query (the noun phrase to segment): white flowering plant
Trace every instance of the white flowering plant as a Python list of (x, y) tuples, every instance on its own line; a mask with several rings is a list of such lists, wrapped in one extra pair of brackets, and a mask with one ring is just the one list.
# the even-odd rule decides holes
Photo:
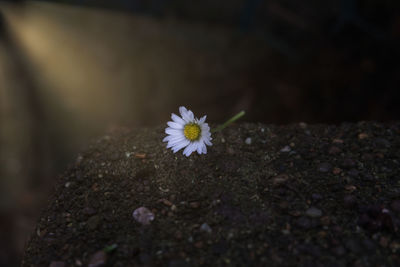
[(171, 148), (174, 153), (175, 153), (184, 148), (183, 154), (188, 157), (195, 151), (199, 154), (207, 154), (207, 146), (212, 146), (211, 139), (212, 141), (211, 133), (220, 131), (244, 115), (245, 111), (242, 111), (223, 124), (218, 127), (212, 132), (206, 120), (206, 116), (204, 116), (199, 119), (195, 117), (192, 111), (185, 108), (182, 105), (179, 110), (181, 116), (172, 113), (171, 117), (172, 121), (167, 122), (168, 127), (164, 130), (167, 135), (163, 140), (163, 142), (167, 142), (167, 148)]

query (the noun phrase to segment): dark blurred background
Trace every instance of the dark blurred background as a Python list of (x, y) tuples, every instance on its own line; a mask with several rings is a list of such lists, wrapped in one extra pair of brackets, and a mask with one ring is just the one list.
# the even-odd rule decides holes
[(180, 105), (185, 105), (199, 116), (207, 113), (210, 122), (221, 122), (244, 108), (247, 112), (246, 121), (283, 124), (295, 122), (322, 123), (368, 120), (388, 121), (399, 119), (400, 46), (400, 1), (396, 0), (264, 0), (192, 0), (115, 0), (111, 1), (79, 0), (50, 1), (0, 1), (0, 266), (18, 266), (26, 240), (34, 230), (35, 221), (57, 177), (88, 143), (91, 138), (102, 135), (120, 126), (138, 127), (164, 124)]

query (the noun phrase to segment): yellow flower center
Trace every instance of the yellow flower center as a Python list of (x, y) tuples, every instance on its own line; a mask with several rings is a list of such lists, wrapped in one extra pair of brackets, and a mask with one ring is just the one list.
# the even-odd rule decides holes
[(193, 141), (198, 140), (200, 137), (201, 130), (199, 125), (194, 123), (189, 123), (184, 126), (184, 135), (188, 140)]

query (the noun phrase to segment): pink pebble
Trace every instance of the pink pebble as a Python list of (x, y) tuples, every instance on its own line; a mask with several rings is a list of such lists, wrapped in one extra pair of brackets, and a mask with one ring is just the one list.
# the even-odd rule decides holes
[(148, 225), (154, 220), (155, 216), (148, 208), (144, 207), (140, 207), (133, 211), (133, 218), (138, 222), (143, 225)]

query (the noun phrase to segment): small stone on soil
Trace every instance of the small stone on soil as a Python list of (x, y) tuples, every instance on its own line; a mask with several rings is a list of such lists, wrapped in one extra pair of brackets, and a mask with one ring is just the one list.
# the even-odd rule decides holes
[(352, 185), (346, 185), (345, 188), (347, 191), (352, 192), (356, 190), (357, 189), (356, 186)]
[(332, 155), (333, 155), (337, 154), (341, 152), (341, 149), (336, 146), (332, 146), (329, 150), (328, 153)]
[(98, 251), (94, 254), (92, 256), (89, 262), (88, 267), (98, 267), (105, 266), (107, 259), (107, 254), (103, 250), (99, 250), (101, 251)]
[(322, 211), (314, 207), (309, 208), (306, 212), (306, 215), (310, 217), (315, 218), (322, 216)]
[(251, 145), (252, 141), (253, 140), (249, 137), (248, 136), (245, 140), (245, 142), (247, 145)]
[(332, 173), (336, 175), (340, 174), (342, 170), (340, 168), (336, 167), (334, 167), (332, 171)]
[(133, 213), (133, 218), (138, 222), (143, 225), (148, 225), (154, 220), (155, 216), (150, 210), (145, 207), (138, 207)]
[(204, 223), (200, 226), (200, 230), (204, 232), (211, 233), (212, 231), (211, 227), (206, 223)]
[(291, 151), (291, 147), (290, 146), (286, 146), (284, 147), (279, 151), (285, 153), (286, 153)]
[(359, 174), (358, 170), (354, 169), (352, 169), (347, 172), (349, 176), (356, 177), (359, 175)]
[(200, 203), (198, 202), (192, 202), (189, 204), (191, 208), (196, 209), (200, 207)]
[(52, 261), (49, 266), (50, 267), (64, 267), (66, 266), (65, 262), (61, 261)]
[(281, 174), (277, 175), (277, 176), (273, 178), (273, 184), (275, 185), (279, 185), (285, 183), (288, 179), (289, 178), (287, 174)]
[(323, 199), (322, 195), (317, 193), (313, 193), (312, 196), (311, 196), (314, 201), (318, 201)]
[(172, 202), (166, 199), (161, 199), (160, 202), (161, 202), (165, 205), (170, 207), (174, 204)]
[(368, 138), (368, 134), (364, 133), (360, 133), (358, 136), (359, 139), (362, 140)]
[(318, 168), (319, 171), (322, 172), (327, 172), (331, 171), (332, 167), (333, 166), (329, 163), (321, 163)]

